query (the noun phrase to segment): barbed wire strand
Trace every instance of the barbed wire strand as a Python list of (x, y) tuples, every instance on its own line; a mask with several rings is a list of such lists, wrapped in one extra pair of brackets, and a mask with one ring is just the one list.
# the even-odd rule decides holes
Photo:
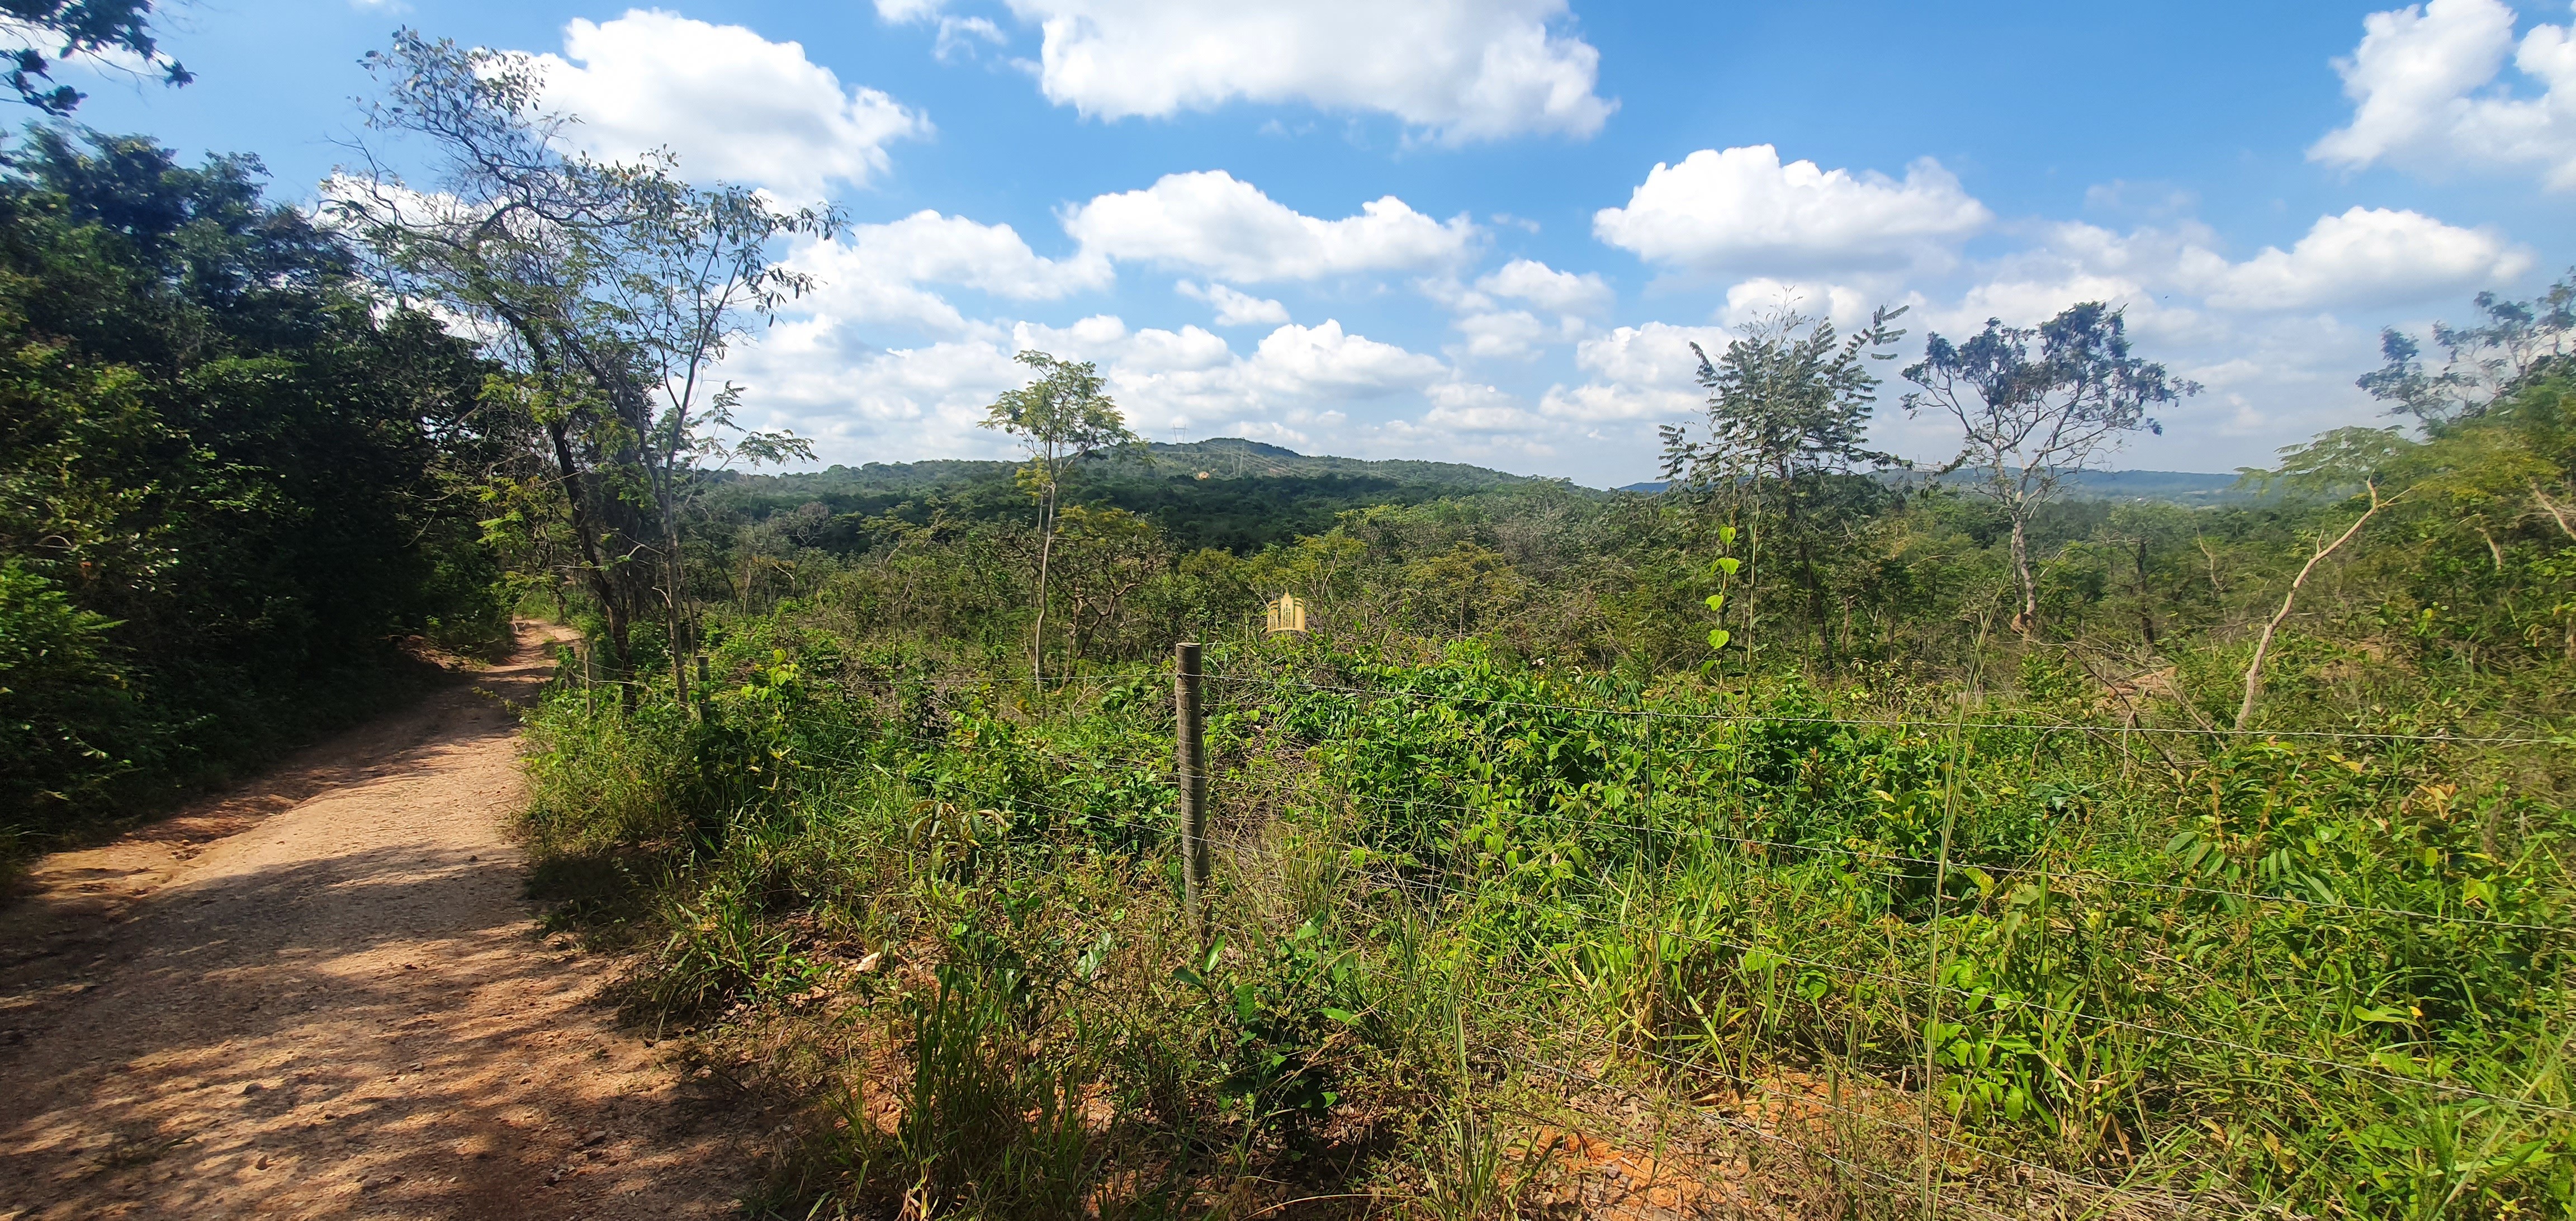
[[(1745, 953), (1758, 953), (1785, 963), (1839, 973), (1905, 988), (1927, 988), (1993, 1005), (1999, 1014), (2010, 1008), (2020, 1008), (2228, 1050), (2266, 1060), (2331, 1069), (2375, 1077), (2403, 1084), (2547, 1113), (2576, 1116), (2576, 1109), (2518, 1099), (2456, 1084), (2411, 1077), (2361, 1065), (2279, 1051), (2149, 1025), (2107, 1015), (2087, 1013), (1979, 990), (1965, 989), (1790, 954), (1770, 948), (1665, 929), (1655, 929), (1656, 934)], [(1599, 916), (1573, 908), (1550, 905), (1522, 896), (1504, 896), (1529, 906), (1597, 924), (1604, 923)], [(1399, 885), (1431, 888), (1474, 901), (1496, 897), (1412, 878)]]
[[(1953, 863), (1954, 867), (1976, 869), (1989, 874), (2038, 875), (2067, 882), (2104, 884), (2240, 900), (2297, 904), (2313, 908), (2554, 934), (2576, 932), (2576, 926), (2536, 924), (2414, 910), (2325, 901), (2293, 895), (2219, 890), (2212, 888), (2120, 878), (2082, 871), (2061, 871), (2031, 866)], [(1651, 827), (1526, 808), (1517, 813), (1541, 819), (1570, 820), (1608, 828), (1769, 849), (1821, 855), (1843, 853), (1865, 858), (1937, 866), (1937, 860), (1891, 852), (1882, 853), (1838, 845), (1826, 846), (1725, 835), (1708, 830)], [(1490, 812), (1490, 807), (1345, 793), (1350, 800), (1470, 813)], [(1876, 876), (1908, 876), (1892, 872)]]
[[(1208, 680), (1240, 684), (1265, 684), (1338, 694), (1387, 698), (1430, 699), (1616, 717), (1736, 723), (1811, 724), (1913, 729), (1925, 721), (1833, 716), (1789, 716), (1762, 713), (1692, 712), (1646, 708), (1564, 704), (1461, 693), (1415, 691), (1403, 688), (1363, 688), (1252, 676), (1209, 674)], [(2453, 745), (2533, 746), (2576, 746), (2576, 736), (2525, 737), (2437, 734), (2403, 734), (2369, 731), (2225, 729), (2214, 727), (2156, 726), (2107, 726), (2070, 722), (1965, 721), (1958, 727), (1968, 729), (2076, 732), (2099, 735), (2143, 733), (2250, 738), (2301, 738), (2411, 742)]]
[[(2056, 870), (2038, 866), (1973, 863), (1965, 866), (1991, 875), (2040, 876), (2074, 885), (2107, 885), (2244, 902), (2291, 904), (2321, 910), (2549, 934), (2576, 933), (2576, 926), (2543, 924), (2335, 901), (2261, 891), (2235, 891), (2177, 883), (2121, 878), (2084, 870)], [(1584, 817), (1555, 810), (1524, 808), (1514, 812), (1524, 816), (1669, 837), (1823, 856), (1846, 853), (1855, 857), (1920, 865), (1938, 865), (1934, 859), (1893, 852), (1868, 851), (1841, 845), (1817, 845), (1722, 834), (1715, 830), (1659, 827)], [(1084, 766), (1106, 763), (1134, 769), (1155, 779), (1176, 780), (1178, 773), (1162, 763), (1124, 756), (1076, 755), (1015, 742), (989, 739), (963, 745), (954, 739), (881, 731), (880, 736), (916, 743), (926, 748), (1007, 751)], [(1345, 792), (1340, 796), (1383, 806), (1447, 810), (1462, 813), (1499, 812), (1490, 806)], [(1904, 877), (1902, 872), (1872, 873), (1872, 877)]]

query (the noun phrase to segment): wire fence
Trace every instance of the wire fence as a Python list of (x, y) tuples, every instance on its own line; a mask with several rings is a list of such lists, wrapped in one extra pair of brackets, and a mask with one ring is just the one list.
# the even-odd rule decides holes
[[(2012, 1216), (1970, 1181), (1980, 1167), (2009, 1167), (2020, 1179), (2083, 1197), (2070, 1215), (2259, 1215), (2270, 1208), (2220, 1187), (2132, 1186), (2100, 1157), (2070, 1168), (2006, 1150), (1942, 1085), (1950, 1039), (1972, 1020), (1994, 1027), (2032, 1018), (2044, 1027), (2124, 1036), (2142, 1048), (2186, 1046), (2244, 1065), (2273, 1065), (2368, 1085), (2390, 1100), (2416, 1096), (2474, 1108), (2463, 1120), (2516, 1131), (2576, 1121), (2567, 1093), (2565, 1044), (2521, 1049), (2534, 1059), (2520, 1080), (2459, 1081), (2429, 1038), (2374, 1038), (2376, 1016), (2334, 1041), (2369, 1047), (2351, 1058), (2230, 1036), (2225, 1023), (2184, 1029), (2199, 1013), (2159, 1022), (2085, 1003), (2080, 994), (2023, 996), (1945, 972), (1959, 946), (1943, 921), (1949, 883), (1972, 874), (2032, 883), (2079, 922), (2097, 892), (2208, 906), (2197, 918), (2223, 919), (2257, 911), (2372, 919), (2514, 939), (2534, 972), (2567, 969), (2569, 924), (2497, 916), (2495, 894), (2441, 911), (2348, 900), (2245, 877), (2239, 886), (2120, 875), (2050, 859), (2045, 849), (2018, 860), (1966, 859), (1954, 853), (1946, 824), (1938, 852), (1745, 834), (1725, 814), (1764, 800), (1744, 785), (1739, 753), (1732, 773), (1697, 772), (1678, 783), (1680, 755), (1708, 745), (1658, 739), (1651, 727), (1666, 722), (1747, 730), (1786, 725), (1892, 731), (1949, 744), (1945, 817), (1956, 820), (1963, 743), (1980, 734), (2072, 735), (2096, 742), (2145, 733), (2225, 742), (2279, 740), (2435, 749), (2544, 750), (2576, 746), (2576, 738), (2550, 729), (2485, 734), (2246, 730), (2199, 726), (2107, 726), (2029, 716), (1921, 718), (1815, 715), (1527, 700), (1456, 691), (1319, 683), (1270, 675), (1209, 673), (1237, 710), (1324, 699), (1352, 711), (1384, 702), (1591, 717), (1648, 727), (1643, 747), (1605, 737), (1595, 787), (1644, 793), (1626, 818), (1560, 792), (1529, 792), (1427, 776), (1388, 792), (1366, 776), (1300, 773), (1312, 796), (1351, 808), (1465, 819), (1498, 816), (1664, 841), (1677, 851), (1718, 854), (1751, 869), (1796, 857), (1837, 866), (1846, 877), (1892, 886), (1932, 879), (1922, 961), (1901, 970), (1841, 960), (1772, 936), (1758, 919), (1725, 934), (1641, 916), (1638, 905), (1592, 903), (1511, 890), (1471, 871), (1419, 863), (1364, 872), (1368, 885), (1434, 911), (1504, 907), (1589, 928), (1623, 942), (1655, 937), (1731, 955), (1733, 963), (1793, 967), (1905, 996), (1921, 1047), (1899, 1081), (1853, 1066), (1850, 1079), (1882, 1094), (1921, 1103), (1911, 1119), (1797, 1092), (1779, 1113), (1825, 1113), (1914, 1145), (1910, 1174), (1860, 1160), (1846, 1135), (1683, 1101), (1681, 1109), (1718, 1129), (1815, 1159), (1889, 1196), (1921, 1197), (1921, 1213)], [(1184, 779), (1167, 755), (1051, 749), (1022, 734), (911, 733), (887, 727), (880, 736), (903, 751), (1002, 756), (1071, 784), (1105, 775), (1166, 786)], [(1721, 1085), (1740, 1101), (1780, 1093), (1780, 1084), (1669, 1039), (1622, 1039), (1576, 1030), (1591, 1059), (1649, 1067), (1675, 1080)], [(944, 795), (1151, 838), (1177, 834), (1169, 809), (1133, 809), (1114, 817), (1074, 796), (1051, 798), (1023, 783), (949, 779)], [(1639, 1085), (1558, 1058), (1534, 1057), (1527, 1042), (1484, 1044), (1481, 1054), (1597, 1092), (1635, 1091)], [(1242, 756), (1216, 766), (1220, 805), (1233, 785), (1257, 784)], [(1106, 676), (1048, 676), (1041, 691), (1135, 683)], [(2208, 978), (2258, 979), (2250, 965), (2206, 967)], [(1002, 688), (977, 679), (928, 684), (947, 693)], [(2176, 1094), (2224, 1083), (2166, 1080), (2158, 1088)], [(2308, 1015), (2311, 1035), (2320, 1020), (2351, 1021), (2322, 1009)], [(824, 760), (848, 768), (873, 760), (849, 754)], [(2292, 987), (2304, 981), (2268, 972), (2258, 978)], [(2218, 950), (2250, 953), (2244, 937)], [(2412, 1024), (2387, 1023), (2423, 1035), (2421, 1013)]]

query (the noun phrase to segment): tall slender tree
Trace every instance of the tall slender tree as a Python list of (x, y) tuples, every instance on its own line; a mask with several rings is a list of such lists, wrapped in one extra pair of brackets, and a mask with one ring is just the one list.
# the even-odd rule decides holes
[(2039, 608), (2028, 538), (2030, 522), (2040, 506), (2056, 498), (2069, 479), (2096, 466), (2137, 431), (2163, 432), (2148, 410), (2178, 402), (2201, 387), (2133, 354), (2122, 310), (2092, 301), (2071, 306), (2037, 328), (2009, 327), (1992, 318), (1981, 332), (1958, 344), (1936, 333), (1927, 336), (1924, 359), (1903, 372), (1918, 388), (1903, 399), (1910, 415), (1929, 410), (1949, 414), (1963, 430), (1962, 449), (1940, 472), (1972, 470), (1979, 490), (2003, 507), (2010, 524), (2010, 552), (2023, 600), (2013, 626), (2026, 635), (2038, 629)]
[(1060, 360), (1045, 352), (1030, 350), (1017, 353), (1016, 359), (1036, 374), (1028, 385), (1004, 392), (989, 408), (982, 427), (1004, 431), (1018, 438), (1030, 461), (1019, 478), (1037, 502), (1039, 538), (1036, 615), (1031, 642), (1032, 681), (1042, 683), (1044, 642), (1049, 602), (1049, 569), (1057, 527), (1059, 493), (1067, 473), (1080, 461), (1107, 450), (1138, 445), (1141, 440), (1125, 426), (1123, 415), (1103, 390), (1103, 380), (1093, 363)]

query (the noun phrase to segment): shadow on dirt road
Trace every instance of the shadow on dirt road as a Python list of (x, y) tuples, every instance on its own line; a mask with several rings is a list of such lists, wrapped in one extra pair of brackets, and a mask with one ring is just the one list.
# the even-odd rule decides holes
[(506, 822), (521, 797), (514, 703), (533, 698), (552, 671), (545, 633), (525, 624), (513, 659), (305, 753), (255, 784), (113, 843), (42, 860), (31, 875), (37, 892), (0, 916), (0, 922), (0, 1221), (88, 1217), (679, 1217), (724, 1214), (747, 1185), (736, 1136), (758, 1118), (737, 1113), (729, 1085), (692, 1082), (595, 1002), (615, 964), (543, 941)]

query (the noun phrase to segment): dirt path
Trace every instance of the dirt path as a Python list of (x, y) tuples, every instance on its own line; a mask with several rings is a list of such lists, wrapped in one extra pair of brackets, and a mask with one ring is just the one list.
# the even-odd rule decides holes
[(542, 939), (504, 823), (521, 794), (510, 702), (531, 699), (550, 670), (542, 635), (524, 625), (516, 658), (303, 755), (256, 785), (102, 848), (48, 857), (35, 871), (36, 895), (0, 914), (0, 1221), (98, 1217), (662, 1218), (721, 1214), (745, 1188), (723, 1086), (692, 1082), (594, 1002), (611, 966)]

